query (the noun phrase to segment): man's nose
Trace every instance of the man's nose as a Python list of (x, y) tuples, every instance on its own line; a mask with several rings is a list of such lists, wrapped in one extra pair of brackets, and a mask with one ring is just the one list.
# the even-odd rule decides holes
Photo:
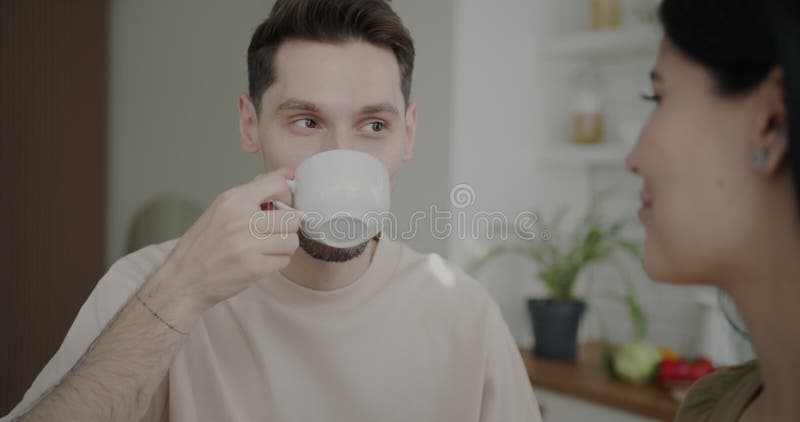
[(323, 151), (331, 150), (336, 149), (353, 149), (353, 142), (351, 134), (350, 134), (343, 130), (337, 130), (331, 134), (324, 144)]

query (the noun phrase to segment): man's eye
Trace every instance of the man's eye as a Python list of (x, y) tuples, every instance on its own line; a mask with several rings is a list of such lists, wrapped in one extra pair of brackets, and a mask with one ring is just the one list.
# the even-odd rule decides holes
[(375, 122), (371, 122), (366, 125), (365, 126), (366, 129), (373, 132), (382, 132), (385, 126), (383, 122), (377, 121), (373, 121)]
[(318, 127), (318, 123), (314, 120), (310, 118), (302, 118), (304, 119), (299, 119), (293, 122), (292, 124), (297, 127), (307, 129), (314, 129)]

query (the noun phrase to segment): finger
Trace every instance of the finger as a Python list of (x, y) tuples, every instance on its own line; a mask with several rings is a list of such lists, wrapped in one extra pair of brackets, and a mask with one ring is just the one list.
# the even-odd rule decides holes
[(289, 167), (282, 167), (275, 170), (268, 172), (263, 172), (256, 175), (251, 181), (257, 181), (274, 175), (278, 175), (282, 176), (287, 179), (293, 179), (293, 169)]
[(276, 236), (277, 240), (275, 244), (268, 247), (265, 246), (261, 251), (262, 255), (277, 256), (287, 256), (291, 257), (295, 253), (299, 246), (299, 238), (297, 233), (292, 233), (290, 234), (281, 234), (280, 236)]
[(261, 255), (293, 255), (299, 245), (299, 238), (297, 233), (276, 233), (263, 238), (256, 238), (252, 237), (242, 241), (247, 245), (247, 249), (252, 251)]
[(257, 175), (252, 181), (242, 187), (257, 203), (253, 206), (258, 209), (267, 210), (275, 209), (274, 205), (268, 205), (276, 199), (288, 204), (292, 204), (292, 195), (289, 189), (287, 179), (291, 179), (293, 172), (290, 168), (282, 168), (269, 173)]
[(295, 233), (299, 230), (301, 218), (299, 214), (291, 210), (276, 210), (272, 211), (259, 211), (252, 214), (248, 225), (250, 233), (255, 237), (264, 237), (273, 234), (288, 233)]
[(266, 273), (280, 270), (288, 266), (291, 260), (291, 255), (262, 255), (261, 259), (265, 261), (264, 263), (266, 268), (265, 271)]

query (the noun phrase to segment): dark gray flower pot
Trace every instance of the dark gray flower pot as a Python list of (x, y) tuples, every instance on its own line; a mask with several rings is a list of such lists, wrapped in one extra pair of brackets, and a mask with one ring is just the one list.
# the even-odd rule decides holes
[(577, 300), (558, 301), (551, 299), (528, 299), (528, 308), (531, 318), (535, 342), (534, 353), (540, 357), (562, 360), (574, 360), (576, 356), (577, 335), (579, 324), (586, 307), (585, 302)]

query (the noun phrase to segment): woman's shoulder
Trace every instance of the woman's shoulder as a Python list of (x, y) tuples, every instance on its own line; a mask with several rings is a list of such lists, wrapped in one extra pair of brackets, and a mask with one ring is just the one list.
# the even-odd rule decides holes
[(676, 418), (676, 422), (715, 421), (721, 422), (736, 421), (752, 399), (760, 390), (762, 383), (757, 361), (753, 360), (742, 364), (723, 368), (698, 380), (691, 388), (683, 402)]

